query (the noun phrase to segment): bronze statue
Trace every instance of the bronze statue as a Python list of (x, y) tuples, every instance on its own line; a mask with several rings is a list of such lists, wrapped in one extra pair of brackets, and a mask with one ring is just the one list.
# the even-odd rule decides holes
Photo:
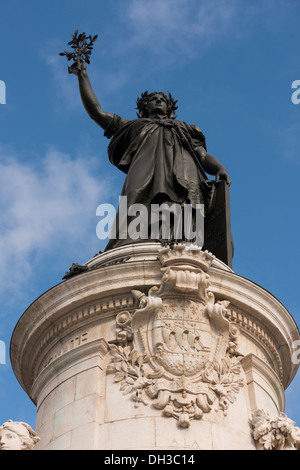
[[(66, 51), (60, 54), (74, 61), (68, 72), (78, 76), (80, 93), (83, 104), (88, 114), (104, 131), (104, 135), (111, 140), (108, 149), (108, 155), (111, 163), (127, 174), (122, 191), (122, 196), (126, 196), (128, 208), (135, 204), (142, 204), (149, 208), (154, 204), (165, 204), (170, 205), (174, 203), (181, 205), (188, 204), (194, 209), (198, 205), (203, 204), (207, 214), (211, 212), (216, 184), (223, 179), (228, 187), (231, 182), (227, 170), (215, 157), (207, 153), (205, 137), (201, 130), (197, 127), (176, 119), (175, 112), (177, 108), (176, 103), (170, 93), (167, 95), (162, 92), (143, 93), (137, 101), (138, 119), (129, 120), (112, 113), (103, 110), (93, 90), (88, 76), (86, 64), (89, 60), (93, 44), (97, 37), (88, 37), (84, 34), (77, 36), (77, 30), (70, 43), (75, 52)], [(126, 239), (118, 237), (109, 241), (106, 250), (133, 242), (128, 236)], [(208, 179), (206, 172), (216, 177), (214, 181)], [(173, 233), (169, 242), (178, 241)]]

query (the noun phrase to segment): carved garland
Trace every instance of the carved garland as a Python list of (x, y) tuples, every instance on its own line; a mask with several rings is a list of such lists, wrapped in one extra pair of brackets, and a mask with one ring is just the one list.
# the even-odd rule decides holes
[(278, 417), (271, 419), (268, 413), (263, 410), (256, 410), (252, 415), (252, 431), (253, 437), (256, 442), (257, 448), (259, 450), (300, 450), (300, 428), (295, 426), (296, 423), (290, 419), (282, 412), (280, 413)]
[(224, 357), (221, 361), (210, 364), (203, 370), (200, 380), (208, 386), (204, 394), (199, 387), (199, 394), (194, 399), (188, 398), (187, 385), (182, 378), (181, 382), (177, 382), (174, 388), (176, 390), (182, 390), (182, 395), (175, 398), (172, 398), (168, 390), (163, 390), (163, 393), (157, 394), (157, 382), (153, 377), (148, 366), (151, 361), (151, 355), (140, 356), (137, 351), (131, 346), (123, 346), (111, 344), (110, 349), (112, 358), (107, 370), (115, 374), (114, 381), (120, 384), (120, 389), (124, 395), (130, 394), (131, 398), (136, 404), (141, 403), (147, 406), (150, 403), (149, 398), (155, 398), (159, 395), (157, 400), (152, 402), (154, 407), (162, 410), (165, 416), (177, 419), (180, 427), (189, 427), (191, 419), (201, 419), (204, 413), (210, 412), (213, 405), (217, 400), (218, 404), (215, 410), (222, 410), (226, 417), (228, 408), (235, 400), (240, 388), (243, 387), (243, 380), (240, 376), (241, 368), (237, 358)]
[(193, 419), (201, 419), (204, 413), (209, 413), (214, 406), (216, 411), (221, 410), (225, 416), (228, 408), (235, 400), (244, 382), (237, 349), (238, 329), (235, 323), (230, 323), (225, 316), (229, 302), (224, 300), (216, 302), (213, 293), (209, 291), (209, 277), (207, 273), (214, 256), (199, 249), (188, 250), (184, 245), (161, 249), (162, 275), (161, 286), (150, 289), (148, 296), (138, 291), (131, 291), (140, 304), (132, 315), (125, 311), (116, 316), (116, 340), (110, 344), (111, 360), (107, 371), (114, 374), (114, 382), (119, 383), (122, 393), (130, 395), (136, 406), (140, 403), (147, 405), (151, 404), (162, 412), (164, 416), (176, 418), (179, 427), (188, 427)]

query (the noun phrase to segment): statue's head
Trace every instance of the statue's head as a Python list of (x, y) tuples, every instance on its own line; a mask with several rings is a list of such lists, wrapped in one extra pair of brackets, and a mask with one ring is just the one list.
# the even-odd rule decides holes
[(21, 422), (16, 422), (9, 420), (0, 426), (0, 450), (32, 450), (36, 444), (40, 439), (35, 432), (27, 423)]
[(174, 100), (171, 94), (168, 92), (168, 96), (164, 93), (155, 91), (149, 94), (148, 91), (146, 91), (138, 98), (136, 103), (138, 112), (137, 114), (139, 118), (148, 117), (152, 114), (162, 114), (167, 116), (168, 118), (175, 119), (175, 112), (178, 107), (176, 106), (177, 100)]

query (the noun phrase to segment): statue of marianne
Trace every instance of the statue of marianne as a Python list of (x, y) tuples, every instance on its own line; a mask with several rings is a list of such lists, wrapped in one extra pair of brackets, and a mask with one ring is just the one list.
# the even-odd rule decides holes
[[(88, 114), (104, 131), (104, 135), (111, 140), (108, 149), (109, 161), (127, 175), (124, 184), (121, 195), (127, 197), (128, 207), (138, 203), (146, 206), (150, 210), (151, 204), (188, 204), (195, 208), (197, 204), (202, 204), (207, 211), (214, 187), (214, 183), (224, 179), (228, 186), (231, 182), (226, 168), (214, 157), (207, 153), (205, 137), (201, 130), (197, 127), (176, 119), (175, 112), (177, 108), (176, 102), (171, 95), (160, 92), (144, 93), (137, 100), (138, 119), (129, 120), (112, 113), (103, 110), (93, 90), (87, 73), (85, 60), (81, 57), (69, 68), (69, 72), (75, 74), (78, 78), (80, 94), (84, 106)], [(109, 241), (106, 250), (137, 241), (117, 237)], [(208, 179), (206, 173), (216, 176), (214, 181)], [(146, 239), (139, 239), (143, 243)], [(172, 242), (174, 238), (167, 241)]]

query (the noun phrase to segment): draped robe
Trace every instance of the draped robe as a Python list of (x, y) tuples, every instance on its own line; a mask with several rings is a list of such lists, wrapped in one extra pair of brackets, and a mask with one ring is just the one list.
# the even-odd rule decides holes
[[(165, 202), (181, 204), (189, 204), (194, 208), (199, 204), (207, 204), (212, 186), (207, 183), (208, 179), (201, 165), (195, 149), (201, 146), (206, 150), (205, 136), (197, 126), (188, 124), (182, 121), (171, 119), (157, 115), (156, 117), (125, 120), (115, 114), (112, 122), (105, 132), (106, 137), (112, 138), (108, 148), (108, 154), (110, 162), (122, 171), (127, 174), (121, 195), (127, 197), (128, 207), (137, 203), (146, 205), (150, 215), (151, 205), (155, 203), (161, 204)], [(109, 240), (106, 250), (134, 242), (128, 238), (123, 240), (118, 238)], [(139, 238), (139, 242), (146, 241)]]

